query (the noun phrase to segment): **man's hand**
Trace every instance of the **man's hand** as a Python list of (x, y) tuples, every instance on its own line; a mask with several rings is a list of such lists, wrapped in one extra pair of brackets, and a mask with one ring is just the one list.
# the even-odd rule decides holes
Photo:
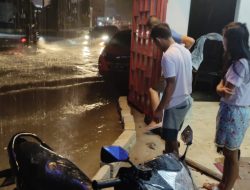
[(176, 82), (175, 79), (175, 77), (169, 77), (171, 78), (166, 78), (166, 86), (164, 91), (163, 96), (156, 110), (154, 111), (153, 116), (153, 120), (158, 123), (162, 121), (163, 117), (163, 112), (166, 107), (168, 107), (169, 103), (174, 91)]
[(163, 118), (163, 110), (161, 110), (157, 108), (153, 114), (153, 120), (157, 123), (161, 122)]

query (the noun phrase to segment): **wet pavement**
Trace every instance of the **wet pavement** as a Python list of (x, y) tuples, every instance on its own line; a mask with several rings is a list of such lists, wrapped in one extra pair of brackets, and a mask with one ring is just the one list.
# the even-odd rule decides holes
[[(222, 166), (223, 160), (223, 156), (217, 153), (216, 148), (214, 144), (214, 139), (216, 127), (216, 115), (218, 111), (219, 107), (219, 102), (213, 101), (209, 101), (204, 98), (205, 101), (194, 101), (191, 109), (186, 118), (183, 126), (191, 125), (193, 132), (193, 143), (190, 147), (187, 154), (187, 158), (220, 175), (222, 175), (221, 171), (221, 167), (217, 167), (216, 165)], [(150, 160), (159, 155), (161, 155), (165, 145), (165, 142), (157, 135), (148, 131), (145, 123), (144, 122), (144, 115), (140, 113), (134, 109), (132, 109), (132, 113), (134, 117), (136, 126), (136, 144), (133, 148), (130, 153), (130, 159), (136, 164), (144, 162)], [(250, 174), (249, 170), (250, 142), (250, 132), (249, 128), (245, 135), (243, 142), (241, 146), (241, 157), (240, 176), (235, 185), (234, 190), (245, 190), (249, 189), (249, 184)], [(204, 183), (217, 183), (219, 182), (203, 174), (192, 168), (190, 168), (194, 181), (199, 190), (204, 189), (200, 187), (202, 187)], [(182, 141), (179, 134), (180, 148), (180, 154), (184, 153), (186, 147)], [(137, 153), (140, 151), (140, 154)]]
[[(0, 170), (8, 168), (8, 160), (6, 148), (11, 136), (19, 132), (28, 132), (35, 133), (58, 153), (68, 158), (75, 163), (91, 178), (98, 169), (100, 163), (99, 158), (100, 146), (112, 144), (121, 133), (122, 129), (120, 121), (120, 117), (117, 110), (117, 100), (114, 94), (110, 94), (110, 90), (103, 82), (78, 85), (59, 89), (50, 89), (40, 90), (39, 94), (36, 90), (20, 94), (14, 93), (5, 97), (1, 94), (0, 99), (1, 108), (0, 113), (1, 117), (0, 122)], [(54, 102), (54, 104), (48, 104), (50, 97)], [(9, 107), (13, 108), (8, 111), (4, 111)], [(20, 108), (26, 103), (24, 109)], [(12, 98), (16, 101), (11, 101)]]
[[(103, 47), (103, 42), (97, 39), (89, 41), (83, 36), (79, 38), (65, 40), (52, 38), (41, 38), (36, 52), (32, 49), (27, 52), (19, 49), (0, 52), (0, 145), (0, 170), (8, 168), (8, 160), (6, 147), (12, 135), (19, 132), (28, 132), (35, 133), (58, 153), (68, 158), (72, 161), (90, 177), (94, 175), (100, 166), (99, 155), (101, 146), (112, 144), (115, 139), (121, 134), (122, 130), (119, 114), (117, 110), (117, 102), (118, 94), (112, 86), (105, 84), (98, 75), (97, 61), (100, 53)], [(70, 82), (64, 82), (73, 79), (79, 79), (78, 83)], [(53, 81), (60, 81), (56, 83), (47, 83)], [(5, 188), (9, 190), (14, 188)]]
[(66, 39), (43, 37), (39, 39), (37, 51), (30, 49), (25, 50), (21, 49), (17, 49), (6, 51), (0, 51), (0, 86), (24, 83), (33, 82), (56, 80), (71, 78), (80, 78), (93, 77), (98, 75), (97, 61), (100, 53), (104, 47), (104, 43), (99, 39), (90, 40), (84, 36), (72, 39)]
[[(5, 52), (0, 52), (0, 90), (7, 86), (21, 86), (21, 90), (8, 92), (8, 88), (0, 92), (0, 170), (8, 168), (8, 160), (6, 147), (12, 135), (16, 133), (25, 131), (35, 133), (40, 137), (58, 153), (68, 158), (81, 168), (89, 177), (93, 176), (99, 167), (99, 154), (101, 146), (105, 145), (109, 145), (119, 136), (122, 131), (119, 115), (117, 111), (117, 99), (118, 95), (111, 86), (107, 85), (98, 78), (98, 70), (97, 65), (98, 57), (103, 47), (103, 42), (97, 39), (92, 41), (86, 40), (84, 36), (79, 38), (63, 40), (61, 39), (55, 39), (41, 38), (36, 52), (31, 51), (27, 52), (19, 50), (13, 50)], [(47, 85), (48, 81), (57, 81), (70, 79), (74, 78), (79, 79), (88, 79), (80, 84), (72, 85), (73, 84)], [(203, 101), (204, 95), (195, 92), (194, 97), (197, 100)], [(23, 88), (21, 84), (26, 84), (34, 87), (27, 89)], [(206, 99), (215, 99), (208, 92)], [(89, 78), (95, 79), (90, 81)], [(34, 86), (35, 82), (38, 86)]]

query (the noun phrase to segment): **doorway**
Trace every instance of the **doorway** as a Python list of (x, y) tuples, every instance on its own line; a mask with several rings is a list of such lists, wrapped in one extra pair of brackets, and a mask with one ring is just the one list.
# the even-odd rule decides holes
[(237, 0), (191, 0), (190, 16), (189, 21), (188, 35), (196, 39), (205, 34), (215, 32), (220, 34), (224, 26), (230, 22), (234, 21), (235, 13), (236, 6)]

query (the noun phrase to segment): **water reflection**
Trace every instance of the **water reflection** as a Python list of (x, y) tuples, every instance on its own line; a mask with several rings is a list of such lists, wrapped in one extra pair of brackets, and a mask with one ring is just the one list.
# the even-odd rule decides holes
[(62, 51), (63, 49), (56, 44), (51, 44), (47, 43), (44, 37), (40, 37), (37, 43), (38, 48), (41, 50), (43, 50), (42, 52), (47, 52), (44, 50), (50, 51)]
[[(21, 131), (25, 131), (35, 133), (40, 137), (60, 154), (69, 158), (74, 162), (91, 177), (99, 167), (99, 152), (101, 146), (111, 144), (120, 134), (122, 130), (120, 126), (119, 119), (116, 108), (116, 102), (97, 97), (101, 95), (103, 97), (106, 92), (104, 88), (98, 87), (99, 88), (81, 89), (79, 87), (73, 90), (75, 94), (79, 90), (81, 95), (69, 103), (65, 103), (65, 97), (71, 96), (71, 90), (67, 90), (65, 96), (58, 95), (59, 98), (55, 98), (57, 93), (51, 93), (51, 96), (41, 95), (48, 98), (49, 102), (38, 100), (33, 96), (20, 103), (22, 110), (17, 111), (10, 105), (5, 105), (15, 112), (22, 112), (12, 116), (6, 115), (0, 118), (0, 170), (8, 167), (8, 163), (6, 147), (12, 135)], [(84, 45), (83, 43), (88, 40), (83, 36), (79, 38), (68, 40), (49, 38), (40, 38), (38, 45), (38, 51), (35, 53), (13, 52), (9, 54), (0, 52), (0, 86), (28, 83), (43, 82), (50, 80), (58, 80), (72, 78), (98, 76), (98, 70), (97, 64), (99, 55), (103, 48), (104, 43), (101, 47), (98, 41), (89, 41)], [(60, 107), (55, 109), (47, 109), (54, 100), (62, 98), (64, 104)], [(33, 106), (29, 103), (33, 101), (40, 105)], [(40, 110), (29, 111), (38, 106)], [(23, 110), (29, 110), (28, 114)], [(113, 96), (109, 94), (109, 99)], [(37, 93), (41, 93), (38, 89)], [(4, 109), (1, 104), (2, 111)], [(43, 109), (40, 107), (47, 107)]]
[(37, 112), (25, 117), (19, 116), (9, 118), (1, 119), (0, 134), (0, 170), (8, 168), (8, 163), (6, 147), (12, 135), (18, 132), (23, 131), (35, 133), (47, 143), (58, 153), (70, 159), (74, 162), (90, 176), (92, 176), (99, 167), (99, 152), (102, 145), (107, 144), (112, 144), (114, 140), (118, 137), (122, 130), (119, 123), (119, 117), (116, 110), (116, 106), (113, 102), (105, 101), (103, 102), (97, 102), (88, 104), (76, 105), (69, 103), (58, 110), (54, 110), (46, 112), (42, 111)]
[(88, 45), (89, 43), (89, 41), (85, 41), (84, 40), (83, 45)]
[(97, 109), (108, 104), (110, 102), (96, 102), (98, 103), (91, 104), (77, 105), (77, 106), (72, 104), (72, 103), (66, 105), (61, 109), (61, 113), (64, 115), (72, 115), (83, 114), (87, 112), (87, 111), (91, 111), (92, 110)]
[(93, 77), (98, 76), (98, 70), (97, 65), (99, 56), (103, 48), (104, 43), (100, 46), (101, 39), (90, 39), (86, 36), (83, 36), (79, 38), (70, 39), (66, 40), (54, 37), (40, 37), (38, 44), (38, 49), (35, 53), (31, 53), (19, 52), (19, 50), (11, 51), (8, 53), (4, 52), (0, 52), (0, 86), (23, 83), (30, 83), (47, 80), (57, 80), (75, 77), (82, 77), (80, 78), (89, 77)]
[(90, 51), (89, 47), (85, 46), (84, 46), (82, 51), (83, 55), (83, 58), (89, 57), (90, 53)]
[(105, 44), (105, 42), (100, 42), (99, 44), (102, 48)]
[(85, 35), (84, 38), (85, 40), (89, 40), (90, 38), (90, 36), (89, 35)]

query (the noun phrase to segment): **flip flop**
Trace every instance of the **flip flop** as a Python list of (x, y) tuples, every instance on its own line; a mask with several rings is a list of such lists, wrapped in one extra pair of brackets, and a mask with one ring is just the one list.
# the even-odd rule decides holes
[(158, 127), (160, 128), (157, 128), (150, 130), (152, 133), (160, 136), (162, 135), (162, 127)]
[[(209, 190), (222, 190), (226, 187), (223, 186), (225, 185), (221, 183), (220, 184), (210, 183), (204, 183), (202, 188)], [(234, 188), (231, 189), (234, 190)]]
[(203, 184), (203, 188), (204, 188), (208, 190), (222, 190), (219, 188), (219, 184), (211, 183), (205, 183)]
[(162, 122), (157, 123), (153, 121), (148, 125), (147, 126), (146, 128), (149, 130), (160, 127), (162, 127)]
[(146, 130), (149, 131), (159, 128), (163, 127), (160, 125), (159, 126), (155, 125), (156, 126), (147, 127)]

